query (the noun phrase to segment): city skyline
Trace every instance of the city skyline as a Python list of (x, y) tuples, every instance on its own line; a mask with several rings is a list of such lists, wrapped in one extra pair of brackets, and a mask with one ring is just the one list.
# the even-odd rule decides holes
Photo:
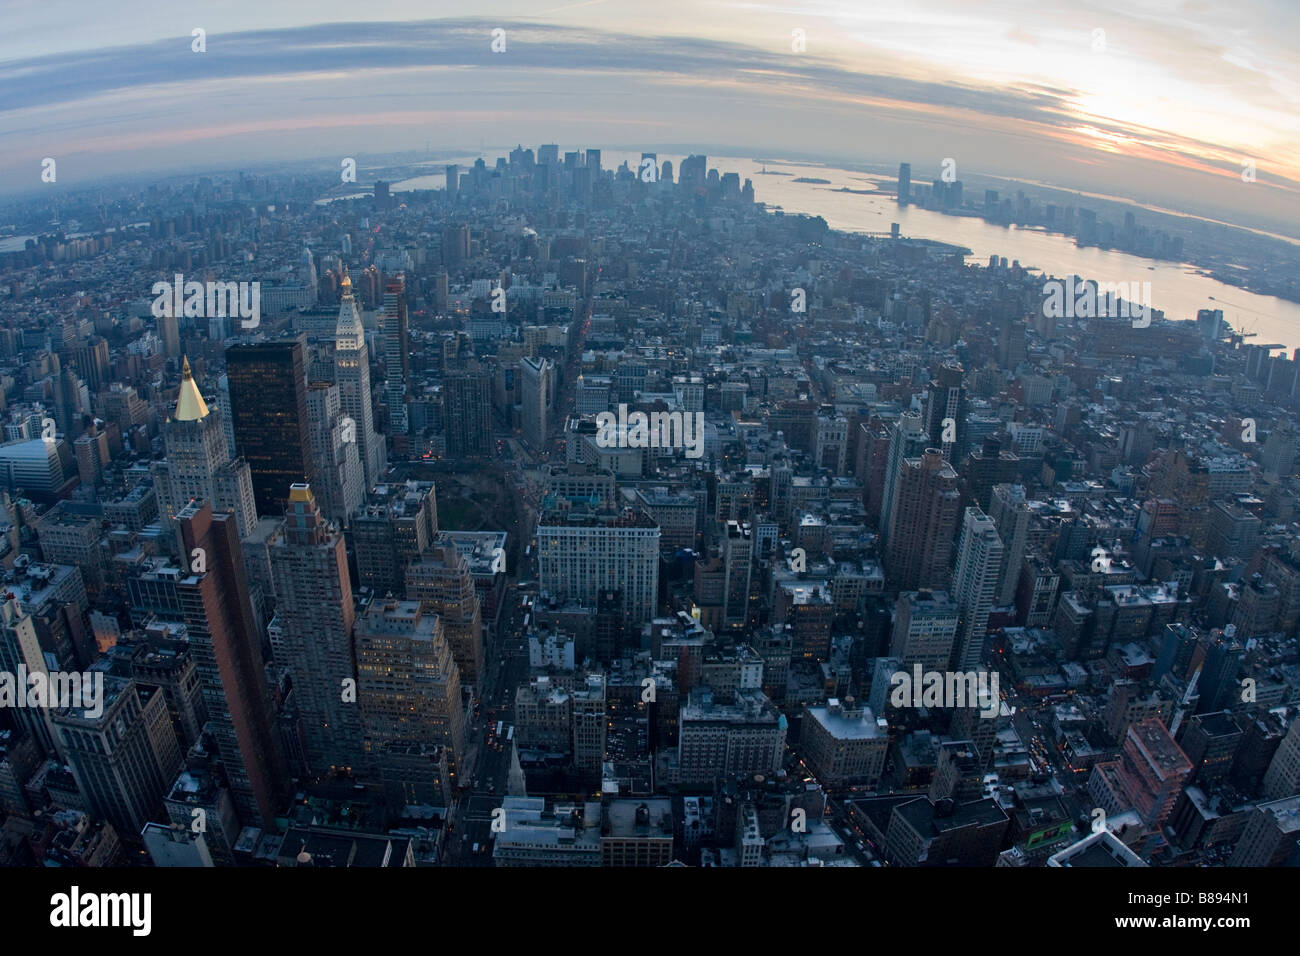
[[(167, 939), (206, 926), (183, 868), (232, 868), (300, 939), (359, 921), (318, 911), (320, 881), (279, 869), (516, 869), (667, 872), (733, 885), (741, 870), (846, 869), (895, 922), (918, 900), (906, 869), (927, 869), (927, 909), (952, 901), (1031, 914), (1060, 901), (1051, 869), (1100, 870), (1067, 929), (1248, 928), (1275, 906), (1256, 892), (1300, 864), (1300, 166), (1292, 10), (1271, 0), (1219, 12), (1198, 1), (911, 2), (546, 0), (465, 11), (441, 0), (264, 4), (127, 0), (109, 12), (58, 0), (14, 6), (0, 48), (0, 408), (0, 868), (24, 868), (12, 925), (110, 926)], [(410, 874), (354, 886), (353, 910), (392, 913), (424, 885)], [(816, 899), (790, 922), (851, 911)], [(494, 920), (514, 915), (509, 898), (488, 890)]]
[[(1247, 224), (1300, 222), (1297, 55), (1254, 24), (1277, 21), (1279, 39), (1296, 16), (1283, 4), (1258, 3), (1253, 14), (1220, 14), (1190, 3), (1171, 21), (1165, 4), (1126, 10), (1108, 3), (1029, 9), (1012, 3), (964, 13), (949, 3), (898, 4), (860, 12), (848, 4), (717, 4), (649, 17), (633, 3), (590, 3), (505, 5), (497, 18), (409, 19), (456, 12), (452, 5), (371, 4), (365, 21), (341, 4), (312, 5), (313, 24), (301, 24), (302, 8), (266, 10), (249, 5), (195, 5), (183, 25), (174, 15), (147, 17), (139, 28), (84, 17), (48, 32), (62, 3), (25, 8), (0, 49), (1, 130), (0, 167), (14, 170), (0, 192), (30, 192), (38, 186), (42, 158), (62, 158), (60, 174), (70, 185), (135, 170), (171, 171), (326, 156), (336, 144), (340, 156), (498, 142), (504, 126), (518, 139), (603, 140), (608, 148), (728, 147), (769, 155), (890, 164), (912, 157), (954, 158), (962, 169), (1166, 204)], [(1244, 162), (1254, 163), (1253, 191), (1241, 188)], [(205, 30), (203, 53), (192, 52), (194, 27)], [(721, 117), (704, 105), (720, 99), (729, 105)], [(492, 52), (496, 29), (505, 30), (501, 52)], [(528, 79), (541, 70), (548, 78), (542, 89)]]

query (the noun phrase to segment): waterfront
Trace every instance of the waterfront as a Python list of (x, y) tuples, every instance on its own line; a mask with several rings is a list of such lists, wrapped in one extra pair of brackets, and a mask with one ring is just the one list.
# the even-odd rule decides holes
[[(750, 159), (722, 156), (709, 158), (709, 166), (753, 180), (756, 199), (789, 212), (822, 216), (832, 229), (885, 234), (896, 221), (903, 236), (936, 240), (971, 249), (968, 261), (985, 265), (994, 253), (1050, 276), (1064, 277), (1072, 274), (1102, 282), (1151, 282), (1152, 305), (1171, 319), (1194, 319), (1199, 308), (1221, 308), (1225, 320), (1236, 329), (1257, 334), (1250, 342), (1282, 344), (1289, 349), (1300, 348), (1300, 304), (1253, 293), (1202, 275), (1190, 264), (1146, 259), (1118, 251), (1076, 246), (1071, 237), (1039, 231), (991, 224), (978, 217), (952, 216), (911, 206), (899, 207), (892, 196), (894, 178), (807, 164), (771, 162), (763, 164)], [(607, 152), (604, 165), (639, 162), (639, 154)], [(871, 189), (876, 182), (884, 185), (889, 194), (839, 192), (842, 187), (857, 190)], [(830, 180), (829, 186), (795, 182), (794, 178), (813, 177)], [(660, 154), (659, 160), (671, 159), (677, 169), (681, 157)], [(776, 171), (791, 175), (769, 175)]]

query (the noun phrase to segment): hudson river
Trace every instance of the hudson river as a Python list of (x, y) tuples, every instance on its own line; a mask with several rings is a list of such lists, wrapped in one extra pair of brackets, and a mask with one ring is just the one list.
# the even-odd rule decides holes
[[(985, 264), (995, 254), (1047, 275), (1063, 277), (1073, 274), (1100, 282), (1150, 282), (1152, 307), (1163, 311), (1168, 319), (1194, 319), (1199, 308), (1222, 308), (1225, 321), (1240, 331), (1257, 333), (1248, 343), (1279, 343), (1290, 349), (1300, 348), (1300, 304), (1249, 292), (1201, 275), (1189, 264), (1145, 259), (1119, 251), (1076, 247), (1071, 237), (985, 223), (981, 218), (953, 216), (914, 207), (899, 207), (891, 195), (839, 192), (841, 188), (873, 191), (877, 182), (892, 191), (895, 179), (819, 165), (773, 161), (765, 165), (746, 158), (710, 155), (707, 162), (720, 173), (734, 172), (753, 181), (756, 200), (792, 213), (822, 216), (832, 229), (855, 232), (887, 233), (892, 222), (898, 222), (902, 236), (935, 240), (971, 249), (967, 262)], [(393, 190), (443, 188), (442, 160), (434, 173), (394, 183)], [(626, 160), (633, 170), (639, 167), (640, 153), (603, 151), (602, 168), (615, 168)], [(672, 160), (675, 179), (683, 156), (661, 153), (657, 161)], [(829, 180), (829, 184), (797, 183), (796, 178)]]

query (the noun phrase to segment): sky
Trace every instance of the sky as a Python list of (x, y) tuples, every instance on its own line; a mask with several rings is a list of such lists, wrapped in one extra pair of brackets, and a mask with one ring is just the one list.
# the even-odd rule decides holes
[[(457, 4), (433, 0), (224, 2), (6, 0), (0, 61), (0, 194), (39, 190), (42, 159), (56, 158), (59, 183), (74, 187), (103, 177), (312, 159), (336, 167), (339, 159), (405, 150), (490, 151), (517, 143), (816, 159), (836, 164), (912, 162), (914, 180), (936, 177), (944, 158), (955, 159), (958, 175), (990, 174), (1115, 195), (1290, 235), (1300, 234), (1300, 1), (1240, 0), (1233, 2), (934, 0), (592, 0)], [(505, 52), (492, 51), (494, 29), (505, 30)], [(204, 51), (193, 51), (195, 28), (204, 30)], [(1254, 182), (1242, 182), (1244, 161), (1253, 163)]]

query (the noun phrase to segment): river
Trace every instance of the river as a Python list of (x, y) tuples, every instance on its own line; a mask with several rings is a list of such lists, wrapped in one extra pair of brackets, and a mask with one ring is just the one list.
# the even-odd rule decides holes
[[(1199, 274), (1191, 264), (1147, 259), (1119, 251), (1076, 246), (1071, 237), (1035, 230), (991, 224), (978, 217), (951, 216), (913, 206), (899, 207), (891, 195), (871, 194), (878, 182), (893, 190), (894, 178), (812, 164), (774, 161), (763, 164), (744, 157), (709, 156), (709, 166), (753, 180), (755, 199), (788, 212), (820, 216), (834, 229), (854, 232), (887, 233), (896, 221), (903, 236), (935, 240), (971, 249), (967, 262), (985, 264), (995, 254), (1029, 269), (1060, 277), (1075, 275), (1100, 282), (1150, 282), (1152, 307), (1163, 311), (1169, 319), (1194, 319), (1199, 309), (1222, 308), (1225, 321), (1237, 330), (1255, 334), (1252, 343), (1278, 343), (1290, 349), (1300, 348), (1300, 303), (1256, 294)], [(393, 192), (444, 187), (443, 162), (438, 162), (433, 173), (393, 183)], [(639, 167), (640, 153), (607, 150), (602, 153), (602, 168), (615, 168), (626, 160), (633, 170)], [(683, 156), (660, 152), (658, 161), (672, 160), (676, 177)], [(795, 182), (796, 178), (829, 179), (829, 184)], [(841, 187), (868, 192), (840, 193)], [(461, 158), (462, 171), (472, 162)]]

